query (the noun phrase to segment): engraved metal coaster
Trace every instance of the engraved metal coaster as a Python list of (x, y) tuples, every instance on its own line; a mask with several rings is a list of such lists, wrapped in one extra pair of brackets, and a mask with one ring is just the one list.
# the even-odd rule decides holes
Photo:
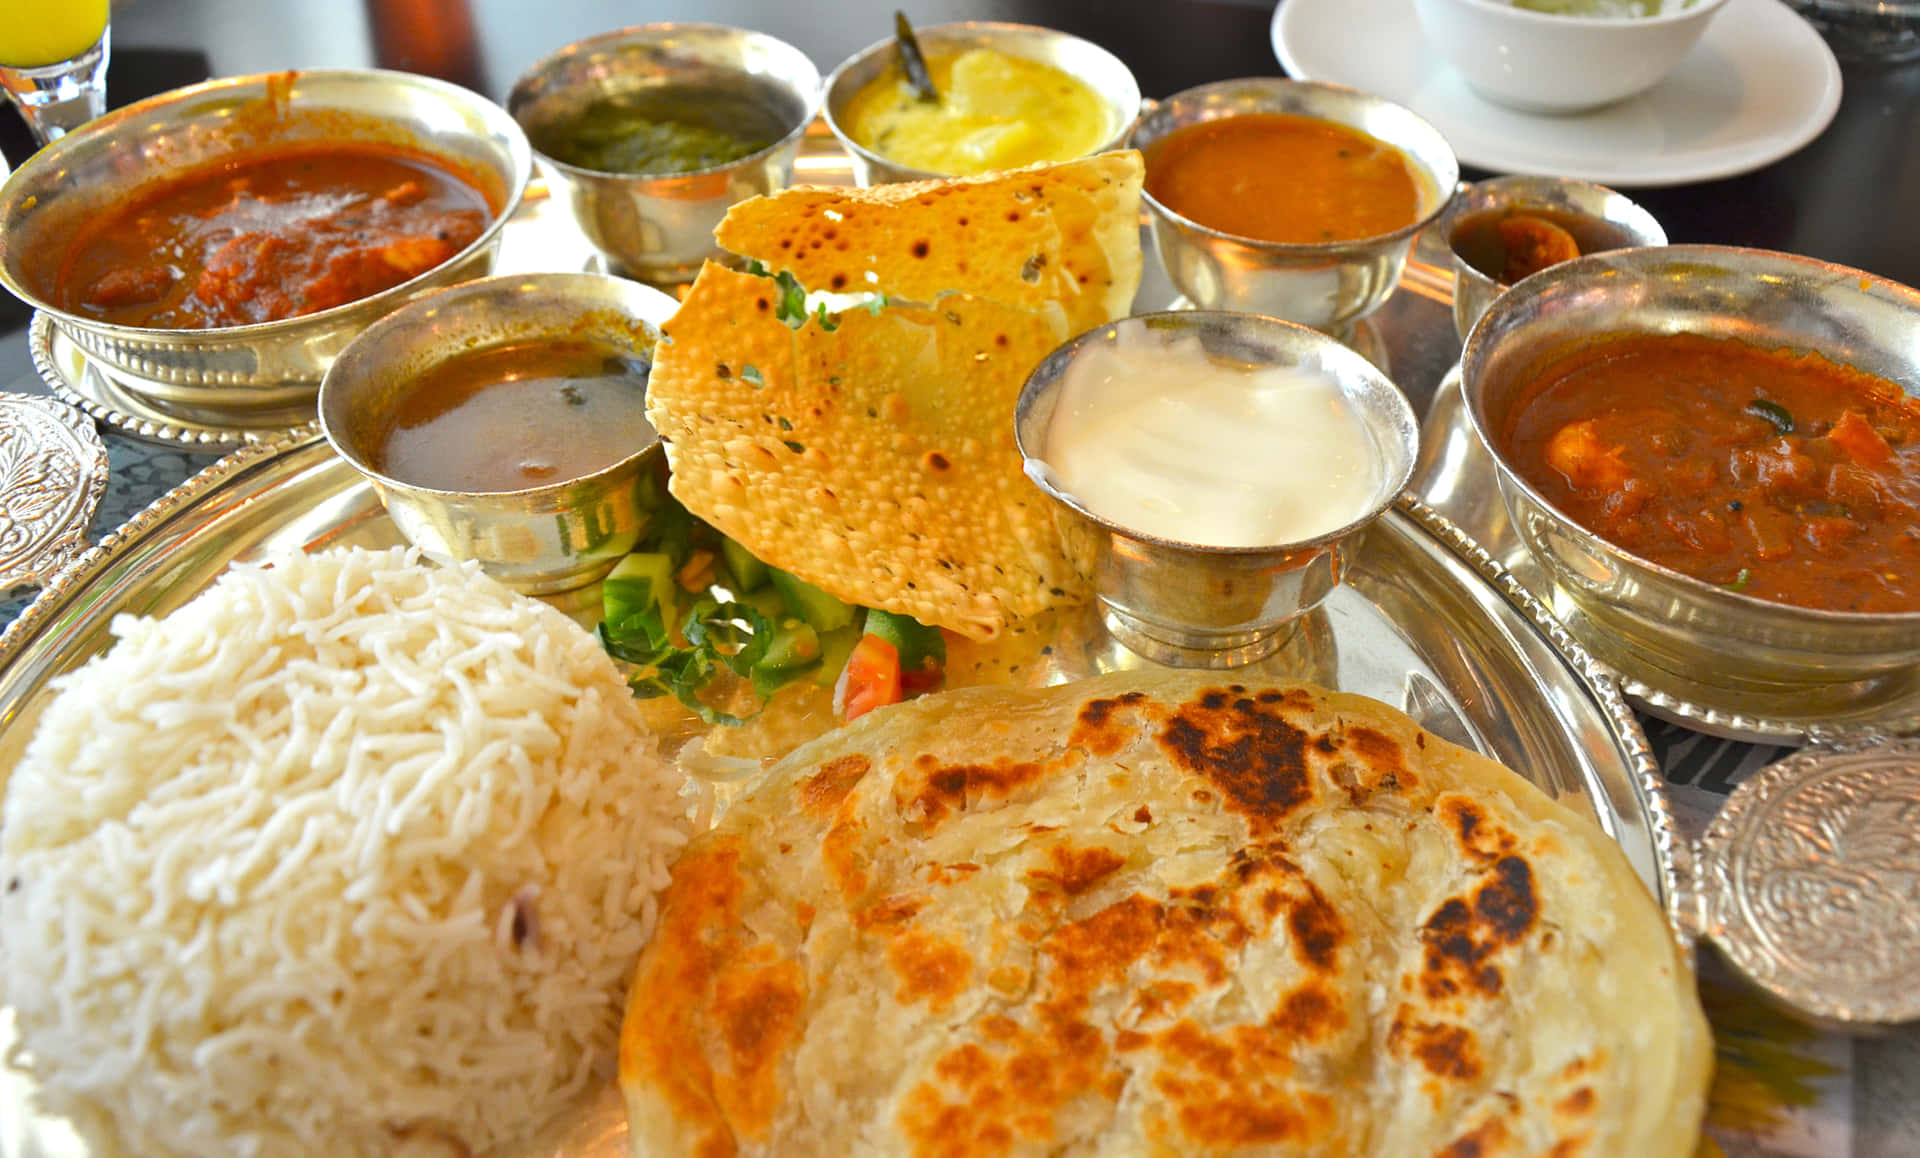
[(1831, 1025), (1863, 1031), (1920, 1020), (1920, 740), (1908, 739), (1847, 748), (1808, 748), (1765, 768), (1734, 791), (1702, 840), (1698, 865), (1707, 934), (1734, 968), (1782, 1003)]
[(0, 591), (42, 585), (88, 546), (87, 531), (106, 486), (109, 471), (107, 451), (89, 418), (71, 407), (44, 396), (0, 392)]

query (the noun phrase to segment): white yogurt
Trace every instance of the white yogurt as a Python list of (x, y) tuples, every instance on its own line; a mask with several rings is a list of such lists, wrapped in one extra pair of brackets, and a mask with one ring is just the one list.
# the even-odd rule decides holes
[(1305, 541), (1345, 526), (1374, 507), (1383, 485), (1382, 457), (1372, 434), (1334, 379), (1307, 368), (1233, 366), (1211, 361), (1195, 337), (1171, 341), (1123, 333), (1120, 342), (1086, 346), (1063, 375), (1040, 455), (1058, 488), (1114, 524), (1161, 538), (1217, 547), (1271, 547)]

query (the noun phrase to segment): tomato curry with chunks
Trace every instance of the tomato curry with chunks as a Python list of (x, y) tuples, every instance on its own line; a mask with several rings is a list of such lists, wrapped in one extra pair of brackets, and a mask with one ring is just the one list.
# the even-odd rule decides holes
[(177, 178), (88, 224), (65, 253), (56, 285), (56, 300), (67, 310), (113, 324), (164, 329), (201, 329), (280, 320), (342, 305), (410, 280), (456, 255), (483, 232), (496, 210), (478, 188), (421, 154), (368, 142), (316, 142), (242, 157)]
[(1810, 353), (1762, 349), (1742, 342), (1683, 335), (1610, 337), (1547, 365), (1510, 415), (1504, 441), (1515, 470), (1553, 505), (1587, 528), (1644, 559), (1754, 597), (1810, 608), (1860, 612), (1920, 611), (1920, 403), (1889, 382)]

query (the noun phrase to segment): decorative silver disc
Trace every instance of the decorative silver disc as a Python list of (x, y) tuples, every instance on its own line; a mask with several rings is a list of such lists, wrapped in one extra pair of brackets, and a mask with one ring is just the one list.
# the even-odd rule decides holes
[(1737, 788), (1703, 837), (1698, 864), (1707, 934), (1736, 969), (1783, 1003), (1825, 1023), (1856, 1029), (1892, 1026), (1920, 1019), (1920, 740), (1908, 739), (1847, 748), (1808, 748), (1769, 766)]
[(0, 392), (0, 591), (42, 585), (88, 546), (88, 529), (108, 481), (108, 453), (91, 420), (75, 409), (45, 396)]

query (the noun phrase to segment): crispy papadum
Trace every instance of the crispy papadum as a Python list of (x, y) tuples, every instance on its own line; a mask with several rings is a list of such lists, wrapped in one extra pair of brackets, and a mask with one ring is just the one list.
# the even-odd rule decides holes
[(708, 264), (667, 326), (648, 385), (648, 416), (666, 444), (673, 493), (685, 506), (764, 560), (849, 602), (893, 611), (981, 640), (997, 637), (1009, 623), (1087, 596), (1087, 545), (1063, 542), (1049, 502), (1025, 476), (1012, 429), (1014, 405), (1027, 375), (1048, 352), (1076, 331), (1126, 313), (1140, 275), (1138, 153), (1125, 152), (983, 177), (865, 189), (796, 189), (736, 205), (718, 233), (722, 243), (815, 290), (890, 294), (891, 303), (803, 320), (780, 282)]
[(619, 1065), (636, 1155), (978, 1154), (1685, 1157), (1693, 1152), (1703, 1108), (1712, 1047), (1687, 961), (1626, 858), (1598, 829), (1501, 765), (1437, 739), (1382, 703), (1296, 684), (1239, 686), (1218, 673), (1129, 672), (1039, 691), (968, 689), (882, 709), (782, 760), (680, 859), (629, 996)]

